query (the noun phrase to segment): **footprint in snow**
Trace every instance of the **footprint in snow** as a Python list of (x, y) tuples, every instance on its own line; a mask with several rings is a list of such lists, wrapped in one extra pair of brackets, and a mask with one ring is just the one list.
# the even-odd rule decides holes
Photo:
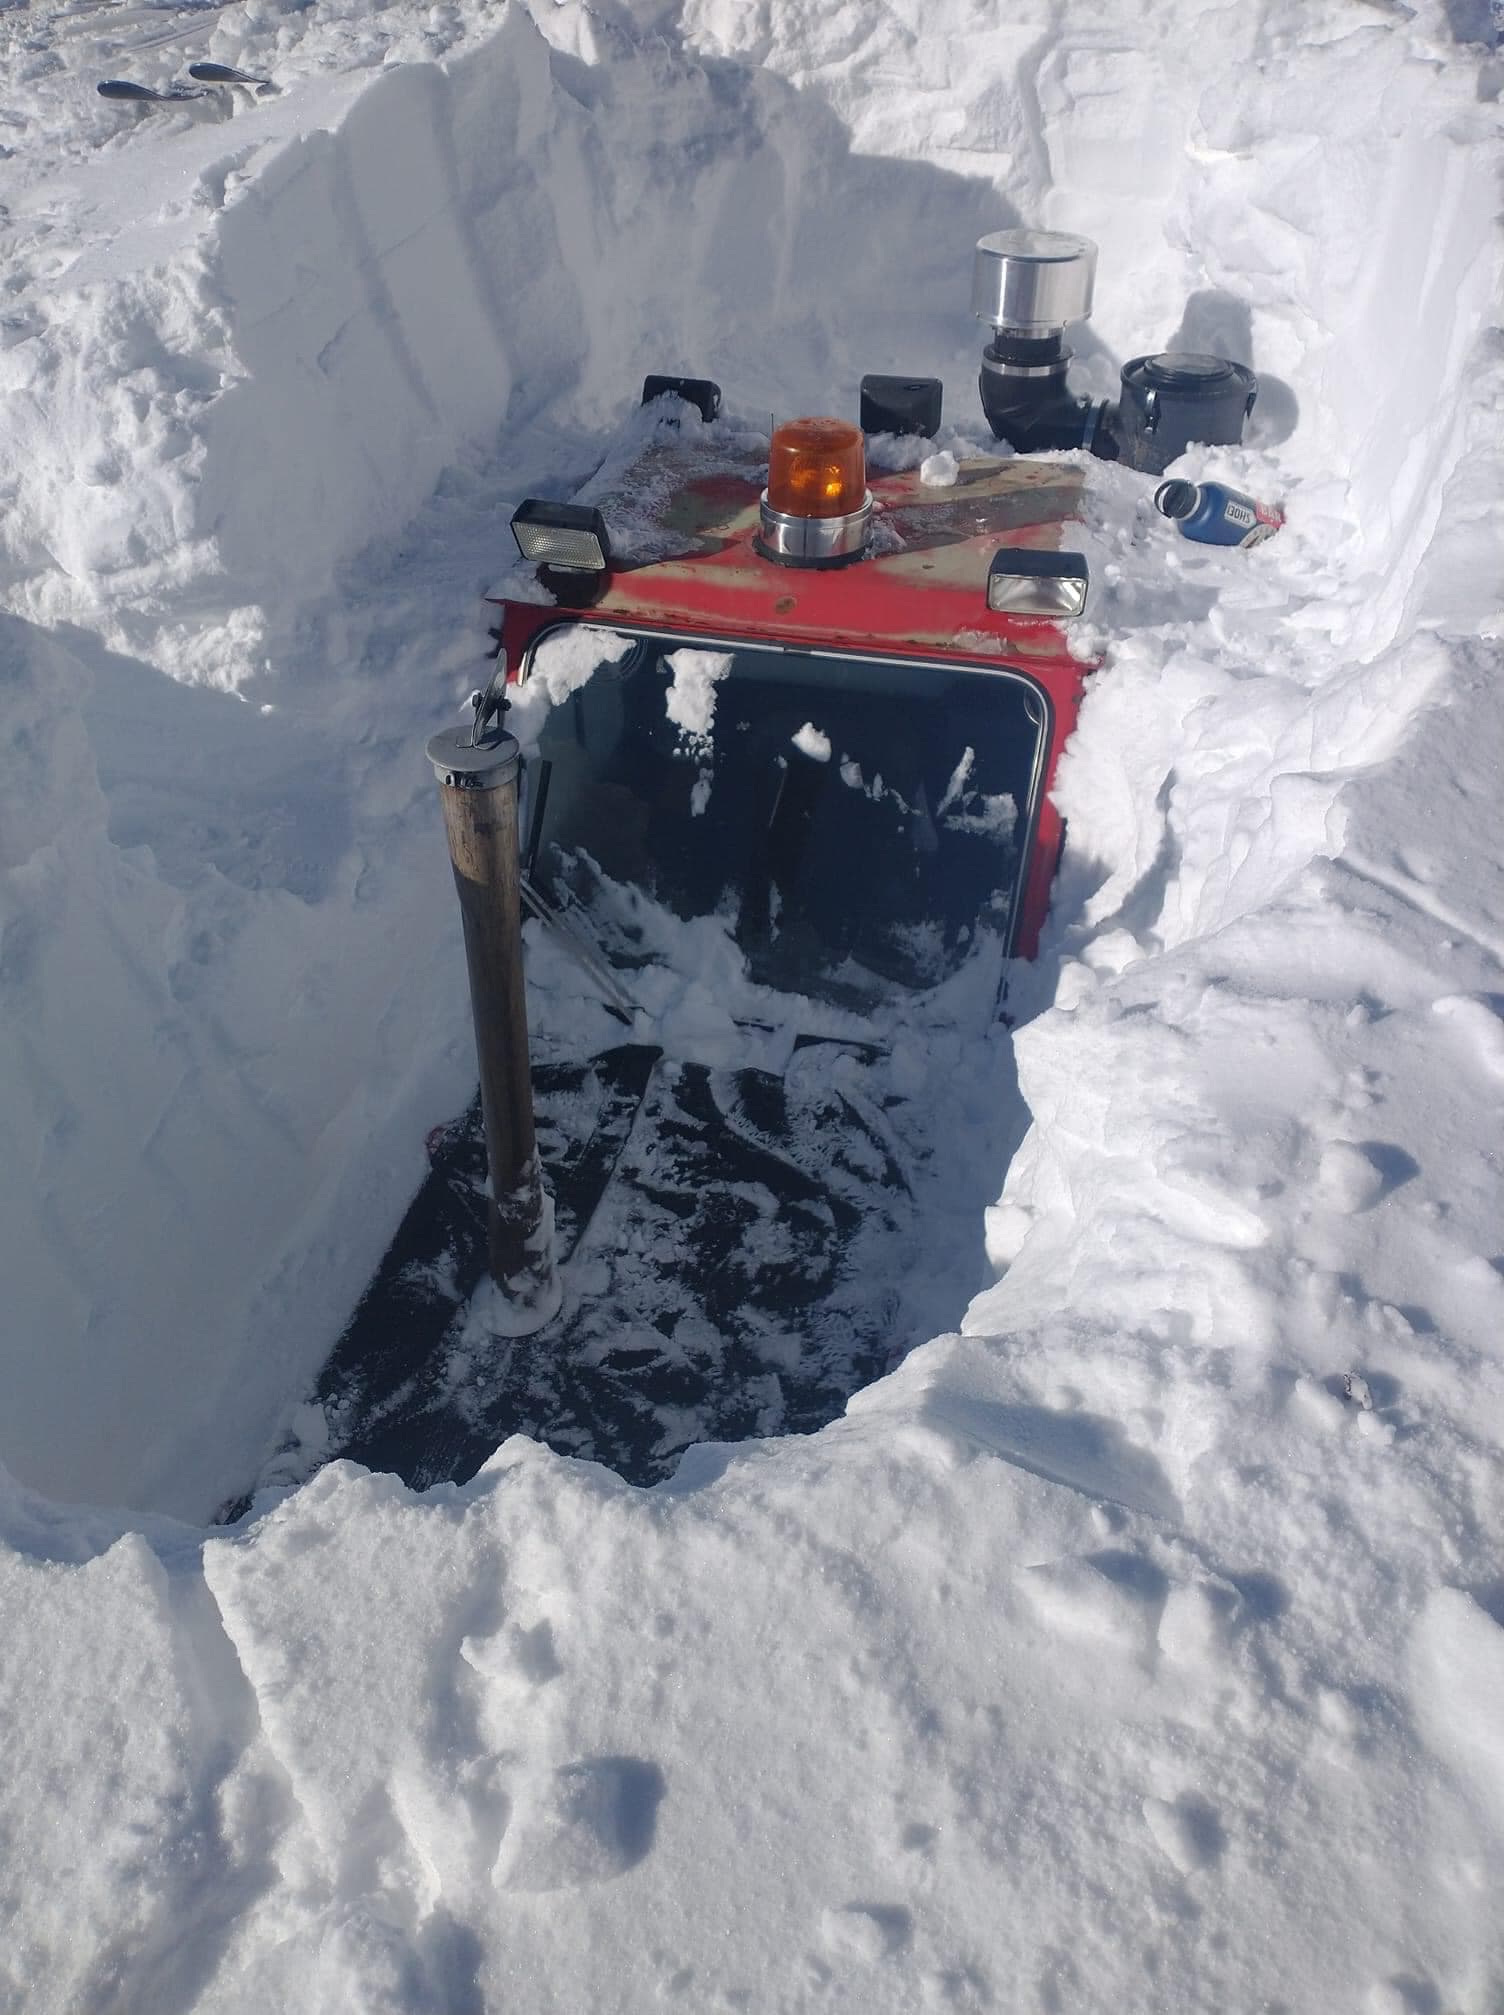
[(1157, 1640), (1160, 1652), (1172, 1664), (1192, 1672), (1214, 1673), (1228, 1664), (1232, 1639), (1244, 1609), (1236, 1591), (1226, 1584), (1203, 1578), (1170, 1589), (1158, 1623)]
[(1221, 1857), (1226, 1845), (1226, 1836), (1216, 1809), (1205, 1800), (1193, 1795), (1184, 1795), (1171, 1803), (1151, 1796), (1143, 1801), (1143, 1810), (1148, 1829), (1157, 1847), (1183, 1876), (1213, 1866)]
[(1086, 1556), (1027, 1567), (1018, 1575), (1019, 1584), (1040, 1619), (1065, 1636), (1106, 1642), (1135, 1657), (1147, 1658), (1154, 1643), (1169, 1584), (1163, 1573), (1139, 1553), (1120, 1550), (1105, 1550)]
[(1443, 2001), (1433, 1982), (1424, 1976), (1401, 1975), (1376, 1983), (1370, 1988), (1363, 2002), (1364, 2015), (1442, 2015)]
[(552, 1630), (547, 1619), (529, 1627), (511, 1623), (490, 1635), (466, 1637), (459, 1646), (462, 1659), (485, 1680), (525, 1691), (541, 1686), (562, 1674), (563, 1668), (556, 1651)]
[(651, 1762), (621, 1757), (587, 1758), (532, 1777), (517, 1789), (512, 1817), (492, 1871), (494, 1886), (516, 1892), (538, 1893), (579, 1888), (613, 1880), (645, 1858), (654, 1842), (658, 1806), (665, 1788), (661, 1771)]
[(822, 1942), (830, 1953), (844, 1959), (873, 1963), (898, 1953), (911, 1942), (912, 1922), (909, 1912), (901, 1906), (853, 1903), (843, 1907), (824, 1910), (821, 1918), (820, 1931)]

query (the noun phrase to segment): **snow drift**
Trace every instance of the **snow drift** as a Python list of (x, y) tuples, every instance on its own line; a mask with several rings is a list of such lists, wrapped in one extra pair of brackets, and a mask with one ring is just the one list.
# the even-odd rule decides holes
[[(1504, 1641), (1498, 1126), (1503, 1088), (1498, 701), (1500, 343), (1491, 58), (1455, 44), (1441, 15), (1366, 7), (1027, 8), (985, 23), (968, 6), (658, 5), (280, 14), (245, 1), (200, 46), (280, 66), (284, 97), (229, 121), (116, 131), (63, 29), (0, 15), (19, 99), (6, 204), (2, 901), (5, 1342), (0, 1569), (6, 1592), (1, 1994), (35, 2008), (926, 2007), (1319, 2005), (1491, 2011), (1503, 1987), (1504, 1794), (1492, 1716)], [(469, 685), (510, 501), (585, 477), (645, 368), (710, 369), (747, 414), (849, 404), (863, 369), (936, 370), (969, 425), (976, 349), (963, 286), (973, 236), (1013, 220), (1087, 231), (1103, 246), (1089, 372), (1183, 336), (1247, 357), (1266, 383), (1249, 447), (1185, 462), (1286, 502), (1288, 529), (1251, 556), (1182, 545), (1125, 474), (1092, 470), (1106, 652), (1059, 792), (1071, 826), (1053, 944), (1016, 986), (1018, 1074), (1033, 1122), (985, 1228), (997, 1278), (958, 1323), (811, 1441), (696, 1450), (650, 1494), (516, 1440), (468, 1488), (423, 1497), (339, 1464), (229, 1532), (192, 1528), (266, 1451), (418, 1178), (422, 1126), (469, 1090), (454, 927), (418, 739)]]

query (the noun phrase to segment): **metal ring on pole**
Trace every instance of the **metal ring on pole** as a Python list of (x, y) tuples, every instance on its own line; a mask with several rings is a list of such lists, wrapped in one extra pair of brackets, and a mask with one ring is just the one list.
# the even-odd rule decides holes
[(514, 781), (520, 760), (520, 746), (516, 738), (499, 727), (492, 727), (476, 742), (472, 743), (470, 730), (452, 725), (429, 738), (426, 752), (440, 782), (457, 788), (495, 790)]

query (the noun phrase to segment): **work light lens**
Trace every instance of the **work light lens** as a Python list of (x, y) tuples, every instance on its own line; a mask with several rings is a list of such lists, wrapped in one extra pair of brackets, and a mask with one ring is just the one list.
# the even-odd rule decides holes
[(579, 571), (600, 572), (609, 566), (609, 542), (601, 513), (593, 507), (552, 503), (529, 498), (516, 510), (510, 523), (521, 555), (526, 562)]
[(990, 567), (987, 588), (987, 605), (993, 612), (1056, 620), (1071, 620), (1082, 615), (1088, 594), (1088, 567), (1083, 555), (1072, 552), (1048, 552), (1003, 548), (996, 553)]
[(771, 441), (767, 498), (768, 509), (788, 516), (820, 519), (846, 516), (861, 510), (866, 496), (865, 457), (862, 430), (851, 423), (829, 418), (803, 418), (777, 428)]
[(531, 562), (592, 570), (601, 570), (606, 562), (598, 540), (592, 532), (549, 526), (518, 527), (518, 541), (524, 559)]

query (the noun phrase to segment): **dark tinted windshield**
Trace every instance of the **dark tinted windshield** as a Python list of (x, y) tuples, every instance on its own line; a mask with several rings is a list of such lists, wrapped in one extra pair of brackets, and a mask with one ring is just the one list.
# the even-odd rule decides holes
[[(548, 772), (535, 873), (544, 886), (562, 875), (588, 900), (592, 861), (615, 881), (641, 886), (681, 917), (721, 913), (761, 984), (837, 997), (871, 989), (871, 977), (913, 988), (935, 984), (962, 961), (980, 929), (1007, 938), (1026, 850), (1042, 736), (1042, 704), (1026, 682), (1005, 674), (747, 648), (724, 652), (644, 640), (550, 711), (539, 741)], [(535, 811), (543, 794), (536, 764), (529, 792)]]

